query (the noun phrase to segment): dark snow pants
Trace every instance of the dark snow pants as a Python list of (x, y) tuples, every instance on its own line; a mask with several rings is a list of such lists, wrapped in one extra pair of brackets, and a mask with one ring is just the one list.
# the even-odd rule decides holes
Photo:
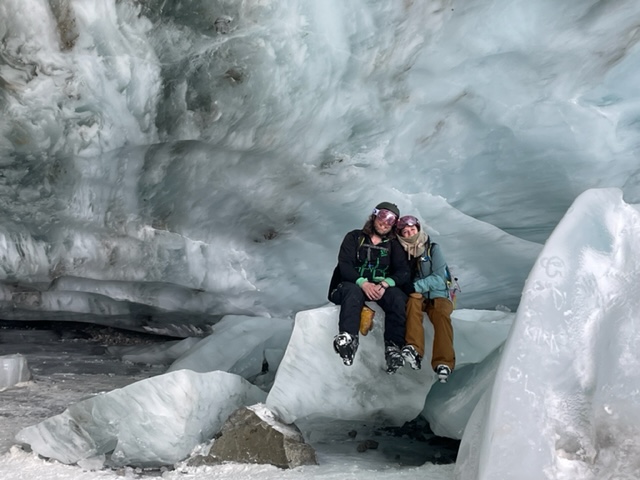
[[(353, 336), (359, 336), (360, 314), (366, 300), (364, 293), (360, 287), (353, 283), (343, 282), (331, 293), (330, 300), (334, 303), (341, 306), (339, 317), (339, 332), (347, 332)], [(384, 336), (385, 344), (392, 343), (400, 347), (405, 345), (405, 329), (406, 317), (405, 308), (407, 297), (398, 287), (390, 287), (385, 292), (381, 299), (376, 302), (385, 313), (385, 323)]]

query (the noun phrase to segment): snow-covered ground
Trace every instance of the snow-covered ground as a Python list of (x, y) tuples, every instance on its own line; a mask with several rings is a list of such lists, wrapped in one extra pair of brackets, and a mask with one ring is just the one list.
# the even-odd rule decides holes
[(163, 372), (167, 367), (124, 363), (117, 358), (105, 354), (107, 346), (124, 342), (129, 345), (133, 342), (154, 341), (152, 336), (144, 337), (124, 333), (114, 334), (115, 330), (98, 327), (78, 325), (76, 330), (45, 329), (5, 328), (0, 329), (0, 351), (3, 355), (22, 354), (27, 357), (28, 366), (33, 374), (33, 381), (0, 391), (0, 452), (5, 453), (14, 442), (13, 437), (20, 429), (62, 412), (71, 404), (98, 393), (113, 390)]
[[(167, 366), (153, 366), (123, 362), (106, 352), (108, 346), (171, 341), (121, 332), (101, 327), (77, 325), (76, 330), (26, 329), (0, 328), (0, 353), (7, 354), (20, 353), (26, 356), (34, 377), (31, 381), (0, 391), (0, 477), (4, 480), (77, 480), (126, 477), (130, 478), (197, 479), (225, 477), (231, 479), (342, 479), (347, 478), (398, 479), (424, 477), (436, 480), (453, 479), (453, 465), (458, 443), (427, 435), (424, 440), (417, 440), (422, 425), (402, 431), (392, 429), (375, 431), (360, 423), (345, 423), (338, 429), (344, 435), (336, 434), (336, 428), (328, 428), (326, 432), (317, 431), (314, 439), (309, 441), (316, 450), (320, 465), (301, 467), (288, 471), (267, 465), (228, 464), (216, 466), (179, 466), (174, 470), (141, 470), (128, 467), (117, 470), (86, 471), (79, 467), (46, 460), (15, 445), (14, 436), (21, 429), (63, 412), (69, 405), (99, 393), (109, 391), (164, 372)], [(373, 439), (379, 443), (378, 449), (359, 452), (357, 446), (367, 439)]]

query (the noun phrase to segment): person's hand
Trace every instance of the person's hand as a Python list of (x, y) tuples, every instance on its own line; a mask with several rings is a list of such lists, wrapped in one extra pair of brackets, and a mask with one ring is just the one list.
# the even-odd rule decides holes
[(382, 285), (369, 282), (364, 282), (362, 285), (362, 290), (364, 291), (365, 295), (369, 300), (374, 301), (381, 299), (385, 292), (385, 288)]

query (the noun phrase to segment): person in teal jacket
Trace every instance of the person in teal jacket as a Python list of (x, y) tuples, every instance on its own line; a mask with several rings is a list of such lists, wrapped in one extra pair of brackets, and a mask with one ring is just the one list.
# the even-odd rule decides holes
[(411, 269), (412, 281), (403, 289), (408, 296), (406, 308), (406, 331), (405, 338), (406, 344), (402, 349), (402, 355), (413, 369), (420, 369), (425, 346), (423, 319), (423, 312), (426, 312), (434, 327), (434, 337), (431, 364), (441, 382), (445, 383), (455, 366), (455, 353), (453, 345), (453, 330), (451, 320), (451, 314), (454, 308), (450, 296), (450, 288), (451, 276), (441, 248), (423, 231), (417, 218), (409, 214), (400, 218), (397, 223), (398, 239), (407, 254)]

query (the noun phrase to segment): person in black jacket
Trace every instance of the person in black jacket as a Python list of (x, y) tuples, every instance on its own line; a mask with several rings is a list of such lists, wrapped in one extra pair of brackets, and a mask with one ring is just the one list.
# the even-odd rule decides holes
[(382, 202), (376, 206), (363, 228), (347, 233), (340, 247), (337, 265), (332, 276), (328, 297), (331, 302), (341, 306), (339, 320), (339, 332), (334, 339), (333, 346), (347, 367), (352, 364), (359, 342), (360, 313), (366, 301), (374, 301), (385, 311), (385, 356), (388, 373), (393, 373), (405, 364), (400, 349), (405, 345), (405, 306), (407, 297), (400, 287), (410, 280), (410, 269), (406, 254), (396, 237), (394, 227), (399, 215), (399, 209), (394, 203)]

